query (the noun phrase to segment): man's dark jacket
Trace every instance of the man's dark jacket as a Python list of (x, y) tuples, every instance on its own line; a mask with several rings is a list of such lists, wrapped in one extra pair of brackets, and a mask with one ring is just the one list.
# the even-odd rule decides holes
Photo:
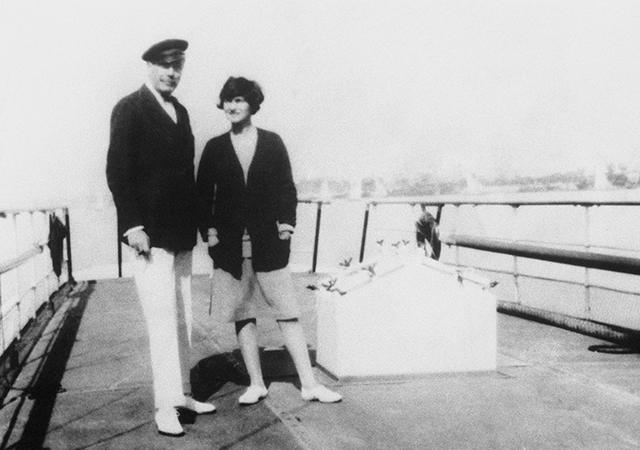
[(208, 248), (215, 267), (223, 269), (240, 280), (242, 272), (242, 237), (246, 227), (251, 238), (252, 254), (252, 266), (255, 272), (268, 272), (286, 267), (289, 261), (290, 241), (279, 239), (278, 223), (296, 226), (297, 191), (292, 176), (290, 161), (284, 143), (276, 133), (259, 129), (255, 154), (250, 165), (246, 183), (241, 165), (233, 147), (229, 132), (210, 140), (205, 146), (198, 170), (197, 185), (202, 210), (201, 223), (203, 239), (207, 240), (207, 228), (217, 229), (219, 244)]
[(195, 190), (194, 165), (194, 141), (186, 109), (172, 97), (178, 119), (176, 124), (161, 106), (148, 87), (143, 85), (140, 89), (120, 100), (112, 111), (110, 142), (107, 161), (107, 180), (117, 209), (119, 236), (126, 242), (123, 233), (134, 227), (142, 225), (149, 237), (151, 246), (173, 250), (190, 250), (195, 246), (197, 237), (197, 196)]

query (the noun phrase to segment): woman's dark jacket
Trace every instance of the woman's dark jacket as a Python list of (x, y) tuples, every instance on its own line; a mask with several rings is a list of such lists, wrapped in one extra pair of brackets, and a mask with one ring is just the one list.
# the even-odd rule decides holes
[(297, 193), (293, 179), (289, 157), (282, 139), (275, 133), (258, 128), (258, 136), (255, 154), (249, 168), (246, 185), (242, 168), (232, 144), (229, 132), (212, 139), (206, 144), (199, 166), (196, 185), (201, 205), (201, 231), (203, 239), (207, 240), (207, 228), (217, 229), (219, 244), (208, 248), (215, 267), (227, 271), (237, 279), (242, 277), (242, 237), (246, 228), (250, 234), (252, 249), (252, 266), (254, 271), (265, 272), (281, 269), (288, 265), (290, 252), (290, 241), (279, 239), (278, 223), (296, 226)]

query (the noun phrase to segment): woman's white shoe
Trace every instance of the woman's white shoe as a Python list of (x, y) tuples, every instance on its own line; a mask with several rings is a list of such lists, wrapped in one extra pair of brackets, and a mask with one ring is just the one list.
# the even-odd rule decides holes
[(334, 403), (339, 402), (343, 399), (342, 395), (329, 389), (323, 385), (318, 385), (313, 388), (308, 389), (302, 388), (301, 393), (303, 400), (310, 401), (318, 401), (324, 403)]
[(251, 405), (257, 403), (261, 400), (267, 397), (268, 391), (266, 387), (256, 386), (250, 386), (245, 392), (244, 394), (239, 397), (239, 405)]

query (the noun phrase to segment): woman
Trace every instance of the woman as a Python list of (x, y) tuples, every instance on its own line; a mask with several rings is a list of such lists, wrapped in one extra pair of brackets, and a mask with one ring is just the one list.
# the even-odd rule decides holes
[(296, 223), (297, 194), (286, 149), (280, 137), (275, 133), (256, 128), (252, 123), (252, 115), (258, 111), (264, 98), (261, 88), (256, 82), (242, 78), (230, 77), (221, 90), (217, 107), (223, 110), (231, 124), (231, 131), (212, 139), (206, 144), (198, 171), (197, 186), (203, 207), (203, 239), (207, 241), (214, 266), (214, 285), (221, 303), (220, 312), (227, 321), (234, 322), (242, 355), (250, 377), (250, 386), (238, 400), (241, 405), (255, 404), (268, 395), (261, 370), (257, 335), (255, 289), (259, 288), (276, 319), (301, 381), (301, 395), (304, 400), (317, 400), (321, 402), (339, 402), (342, 396), (318, 383), (313, 374), (306, 343), (299, 317), (299, 311), (289, 270), (290, 238)]

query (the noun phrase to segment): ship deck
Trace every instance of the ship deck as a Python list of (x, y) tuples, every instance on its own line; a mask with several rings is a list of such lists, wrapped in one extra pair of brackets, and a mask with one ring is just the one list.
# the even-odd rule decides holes
[[(301, 400), (297, 380), (284, 353), (276, 325), (271, 320), (258, 321), (269, 395), (265, 401), (249, 407), (239, 407), (236, 401), (246, 382), (238, 362), (233, 325), (220, 323), (209, 312), (208, 276), (194, 277), (194, 368), (191, 375), (195, 395), (215, 403), (219, 412), (211, 416), (185, 417), (185, 437), (167, 438), (156, 433), (145, 327), (131, 278), (81, 282), (54, 315), (3, 404), (0, 414), (3, 439), (1, 448), (12, 449), (342, 449), (582, 449), (636, 449), (640, 447), (640, 355), (634, 352), (604, 353), (589, 351), (590, 346), (611, 344), (562, 329), (502, 314), (498, 318), (498, 370), (480, 373), (441, 374), (407, 378), (335, 380), (316, 368), (317, 378), (344, 394), (344, 402), (330, 405)], [(305, 286), (317, 281), (318, 275), (295, 274), (301, 300), (303, 325), (313, 353), (315, 342), (314, 293)]]

